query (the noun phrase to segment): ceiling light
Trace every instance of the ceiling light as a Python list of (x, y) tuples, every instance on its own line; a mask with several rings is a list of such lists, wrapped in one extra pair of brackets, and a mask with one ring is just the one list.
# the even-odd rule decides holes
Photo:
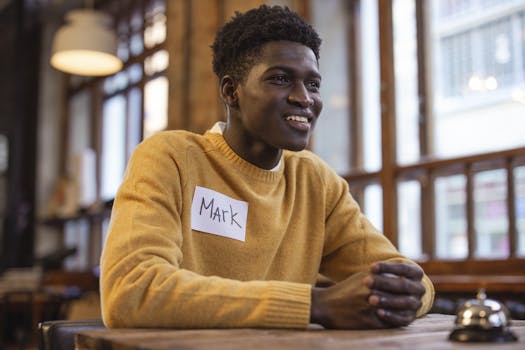
[(74, 10), (66, 14), (66, 20), (68, 23), (59, 29), (55, 36), (53, 44), (51, 60), (51, 65), (57, 69), (71, 74), (91, 76), (101, 76), (110, 75), (115, 73), (122, 69), (122, 62), (117, 55), (118, 40), (111, 28), (111, 17), (103, 12), (87, 9)]

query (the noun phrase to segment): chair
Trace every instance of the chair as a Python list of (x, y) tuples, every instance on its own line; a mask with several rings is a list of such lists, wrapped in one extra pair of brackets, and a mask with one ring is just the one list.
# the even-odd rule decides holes
[(97, 329), (101, 329), (105, 327), (101, 319), (95, 320), (60, 320), (46, 321), (39, 323), (38, 328), (39, 346), (39, 350), (74, 350), (75, 346), (75, 334), (82, 331)]

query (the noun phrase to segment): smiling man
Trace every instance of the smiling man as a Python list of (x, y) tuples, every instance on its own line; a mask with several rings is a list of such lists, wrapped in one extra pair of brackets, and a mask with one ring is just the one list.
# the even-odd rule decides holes
[[(432, 284), (420, 267), (400, 254), (388, 240), (370, 224), (349, 192), (348, 184), (317, 156), (305, 149), (322, 109), (321, 80), (318, 63), (321, 40), (313, 28), (288, 8), (262, 6), (243, 14), (239, 13), (218, 32), (213, 47), (213, 65), (227, 113), (227, 122), (217, 124), (203, 135), (182, 131), (169, 131), (156, 134), (138, 146), (130, 162), (113, 208), (110, 226), (101, 261), (101, 291), (103, 319), (108, 327), (177, 327), (181, 328), (242, 327), (304, 328), (311, 322), (330, 328), (386, 328), (406, 325), (430, 309), (433, 297)], [(315, 286), (319, 272), (331, 279), (334, 284), (323, 288)]]

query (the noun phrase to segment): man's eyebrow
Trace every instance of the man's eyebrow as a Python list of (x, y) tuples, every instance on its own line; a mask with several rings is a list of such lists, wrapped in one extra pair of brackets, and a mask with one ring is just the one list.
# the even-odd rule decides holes
[[(269, 67), (264, 71), (267, 72), (274, 70), (281, 70), (289, 74), (292, 74), (296, 72), (296, 69), (293, 68), (295, 67), (278, 65), (277, 66), (273, 66)], [(309, 75), (313, 76), (313, 77), (318, 79), (321, 80), (322, 78), (321, 74), (319, 72), (311, 70), (310, 72), (309, 70)]]

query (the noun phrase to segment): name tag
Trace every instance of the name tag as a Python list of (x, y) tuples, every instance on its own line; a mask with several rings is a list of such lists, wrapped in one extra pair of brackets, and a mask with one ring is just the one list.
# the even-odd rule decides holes
[(248, 211), (248, 202), (237, 200), (215, 191), (200, 186), (196, 186), (193, 198), (191, 210), (191, 229), (239, 240), (244, 242), (245, 240), (247, 215)]

